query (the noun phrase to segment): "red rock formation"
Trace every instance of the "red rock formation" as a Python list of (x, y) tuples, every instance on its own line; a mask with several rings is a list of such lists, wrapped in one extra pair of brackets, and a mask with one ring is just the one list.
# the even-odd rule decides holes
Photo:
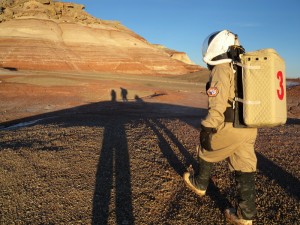
[(0, 66), (21, 69), (36, 70), (83, 71), (95, 71), (129, 73), (140, 74), (183, 74), (199, 70), (199, 66), (193, 65), (185, 53), (177, 53), (176, 51), (158, 47), (149, 43), (143, 38), (119, 23), (115, 21), (106, 21), (95, 18), (86, 13), (83, 5), (69, 3), (55, 2), (51, 0), (21, 0), (11, 1), (7, 0), (0, 3), (1, 12), (0, 17)]

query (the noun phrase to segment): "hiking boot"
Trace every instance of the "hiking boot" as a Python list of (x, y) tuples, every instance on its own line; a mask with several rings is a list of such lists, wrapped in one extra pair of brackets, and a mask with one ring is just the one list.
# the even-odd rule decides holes
[(184, 173), (183, 177), (184, 181), (188, 188), (192, 190), (194, 192), (199, 196), (201, 197), (205, 195), (207, 187), (208, 187), (210, 174), (212, 169), (213, 164), (209, 162), (207, 162), (199, 157), (198, 158), (198, 171), (195, 175), (193, 171), (192, 173), (188, 172)]
[(253, 172), (247, 172), (235, 171), (235, 175), (237, 186), (237, 199), (238, 203), (237, 208), (237, 213), (239, 217), (247, 220), (251, 220), (252, 219), (256, 216), (257, 212), (255, 201), (256, 194), (255, 187), (255, 173)]
[(183, 179), (188, 188), (198, 195), (199, 196), (201, 197), (205, 195), (206, 191), (205, 189), (200, 189), (200, 188), (197, 184), (197, 179), (196, 181), (195, 176), (190, 174), (190, 172), (185, 172), (183, 176)]
[(225, 211), (225, 215), (227, 222), (231, 223), (229, 224), (238, 225), (252, 225), (252, 220), (247, 220), (240, 218), (239, 217), (237, 214), (235, 209), (231, 208), (230, 209), (226, 209)]

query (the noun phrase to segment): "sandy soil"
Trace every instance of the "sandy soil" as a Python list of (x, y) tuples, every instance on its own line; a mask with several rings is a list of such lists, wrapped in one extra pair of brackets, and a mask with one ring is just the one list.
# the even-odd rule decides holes
[[(201, 199), (187, 189), (182, 182), (182, 174), (191, 165), (196, 166), (196, 154), (195, 147), (198, 143), (200, 119), (206, 114), (206, 97), (203, 92), (205, 84), (179, 79), (165, 77), (131, 76), (123, 76), (115, 74), (64, 74), (0, 70), (0, 146), (0, 224), (225, 224), (223, 213), (224, 209), (235, 204), (234, 182), (225, 162), (216, 163), (210, 183), (207, 196)], [(299, 101), (300, 85), (287, 90), (288, 102), (288, 123), (284, 126), (260, 129), (256, 145), (258, 161), (258, 172), (256, 178), (258, 214), (255, 224), (300, 224), (299, 214), (300, 210), (299, 191), (300, 168), (299, 163), (300, 105)], [(121, 102), (120, 87), (127, 89), (127, 102)], [(112, 101), (111, 89), (116, 91), (116, 102)]]

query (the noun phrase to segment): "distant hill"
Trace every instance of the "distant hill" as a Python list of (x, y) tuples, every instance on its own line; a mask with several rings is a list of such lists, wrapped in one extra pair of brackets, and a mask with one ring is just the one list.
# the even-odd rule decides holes
[(0, 3), (0, 67), (16, 69), (68, 71), (85, 71), (112, 72), (132, 74), (154, 74), (175, 75), (186, 74), (192, 72), (199, 71), (201, 67), (192, 63), (186, 53), (173, 50), (154, 44), (150, 43), (142, 37), (124, 26), (120, 22), (103, 20), (94, 17), (85, 12), (83, 5), (47, 0), (2, 0)]

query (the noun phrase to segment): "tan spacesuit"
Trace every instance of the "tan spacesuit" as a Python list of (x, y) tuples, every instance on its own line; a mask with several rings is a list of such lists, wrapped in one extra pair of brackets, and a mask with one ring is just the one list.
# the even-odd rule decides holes
[(208, 103), (208, 113), (206, 117), (201, 123), (199, 160), (199, 173), (194, 175), (186, 172), (183, 177), (185, 183), (190, 189), (200, 196), (205, 195), (213, 163), (228, 159), (230, 169), (235, 175), (237, 183), (237, 209), (227, 209), (224, 214), (228, 220), (236, 224), (252, 224), (252, 220), (256, 216), (255, 197), (255, 184), (254, 179), (257, 163), (254, 147), (257, 134), (257, 128), (239, 128), (233, 127), (233, 102), (235, 95), (235, 89), (234, 70), (232, 64), (232, 60), (228, 54), (228, 49), (234, 46), (240, 46), (237, 36), (228, 30), (212, 33), (204, 42), (202, 50), (203, 59), (211, 70), (210, 79), (207, 87)]
[(225, 64), (215, 65), (211, 72), (210, 86), (207, 91), (208, 95), (209, 105), (208, 114), (205, 119), (201, 123), (203, 127), (210, 128), (215, 128), (217, 132), (212, 134), (211, 145), (212, 150), (210, 151), (204, 149), (199, 152), (199, 157), (208, 162), (218, 162), (227, 158), (229, 158), (229, 165), (231, 170), (246, 172), (252, 172), (256, 171), (256, 164), (257, 162), (254, 150), (254, 144), (257, 133), (257, 128), (233, 128), (233, 122), (225, 122), (225, 117), (224, 113), (228, 107), (231, 107), (230, 102), (233, 102), (234, 96), (234, 74), (230, 64), (226, 62)]

